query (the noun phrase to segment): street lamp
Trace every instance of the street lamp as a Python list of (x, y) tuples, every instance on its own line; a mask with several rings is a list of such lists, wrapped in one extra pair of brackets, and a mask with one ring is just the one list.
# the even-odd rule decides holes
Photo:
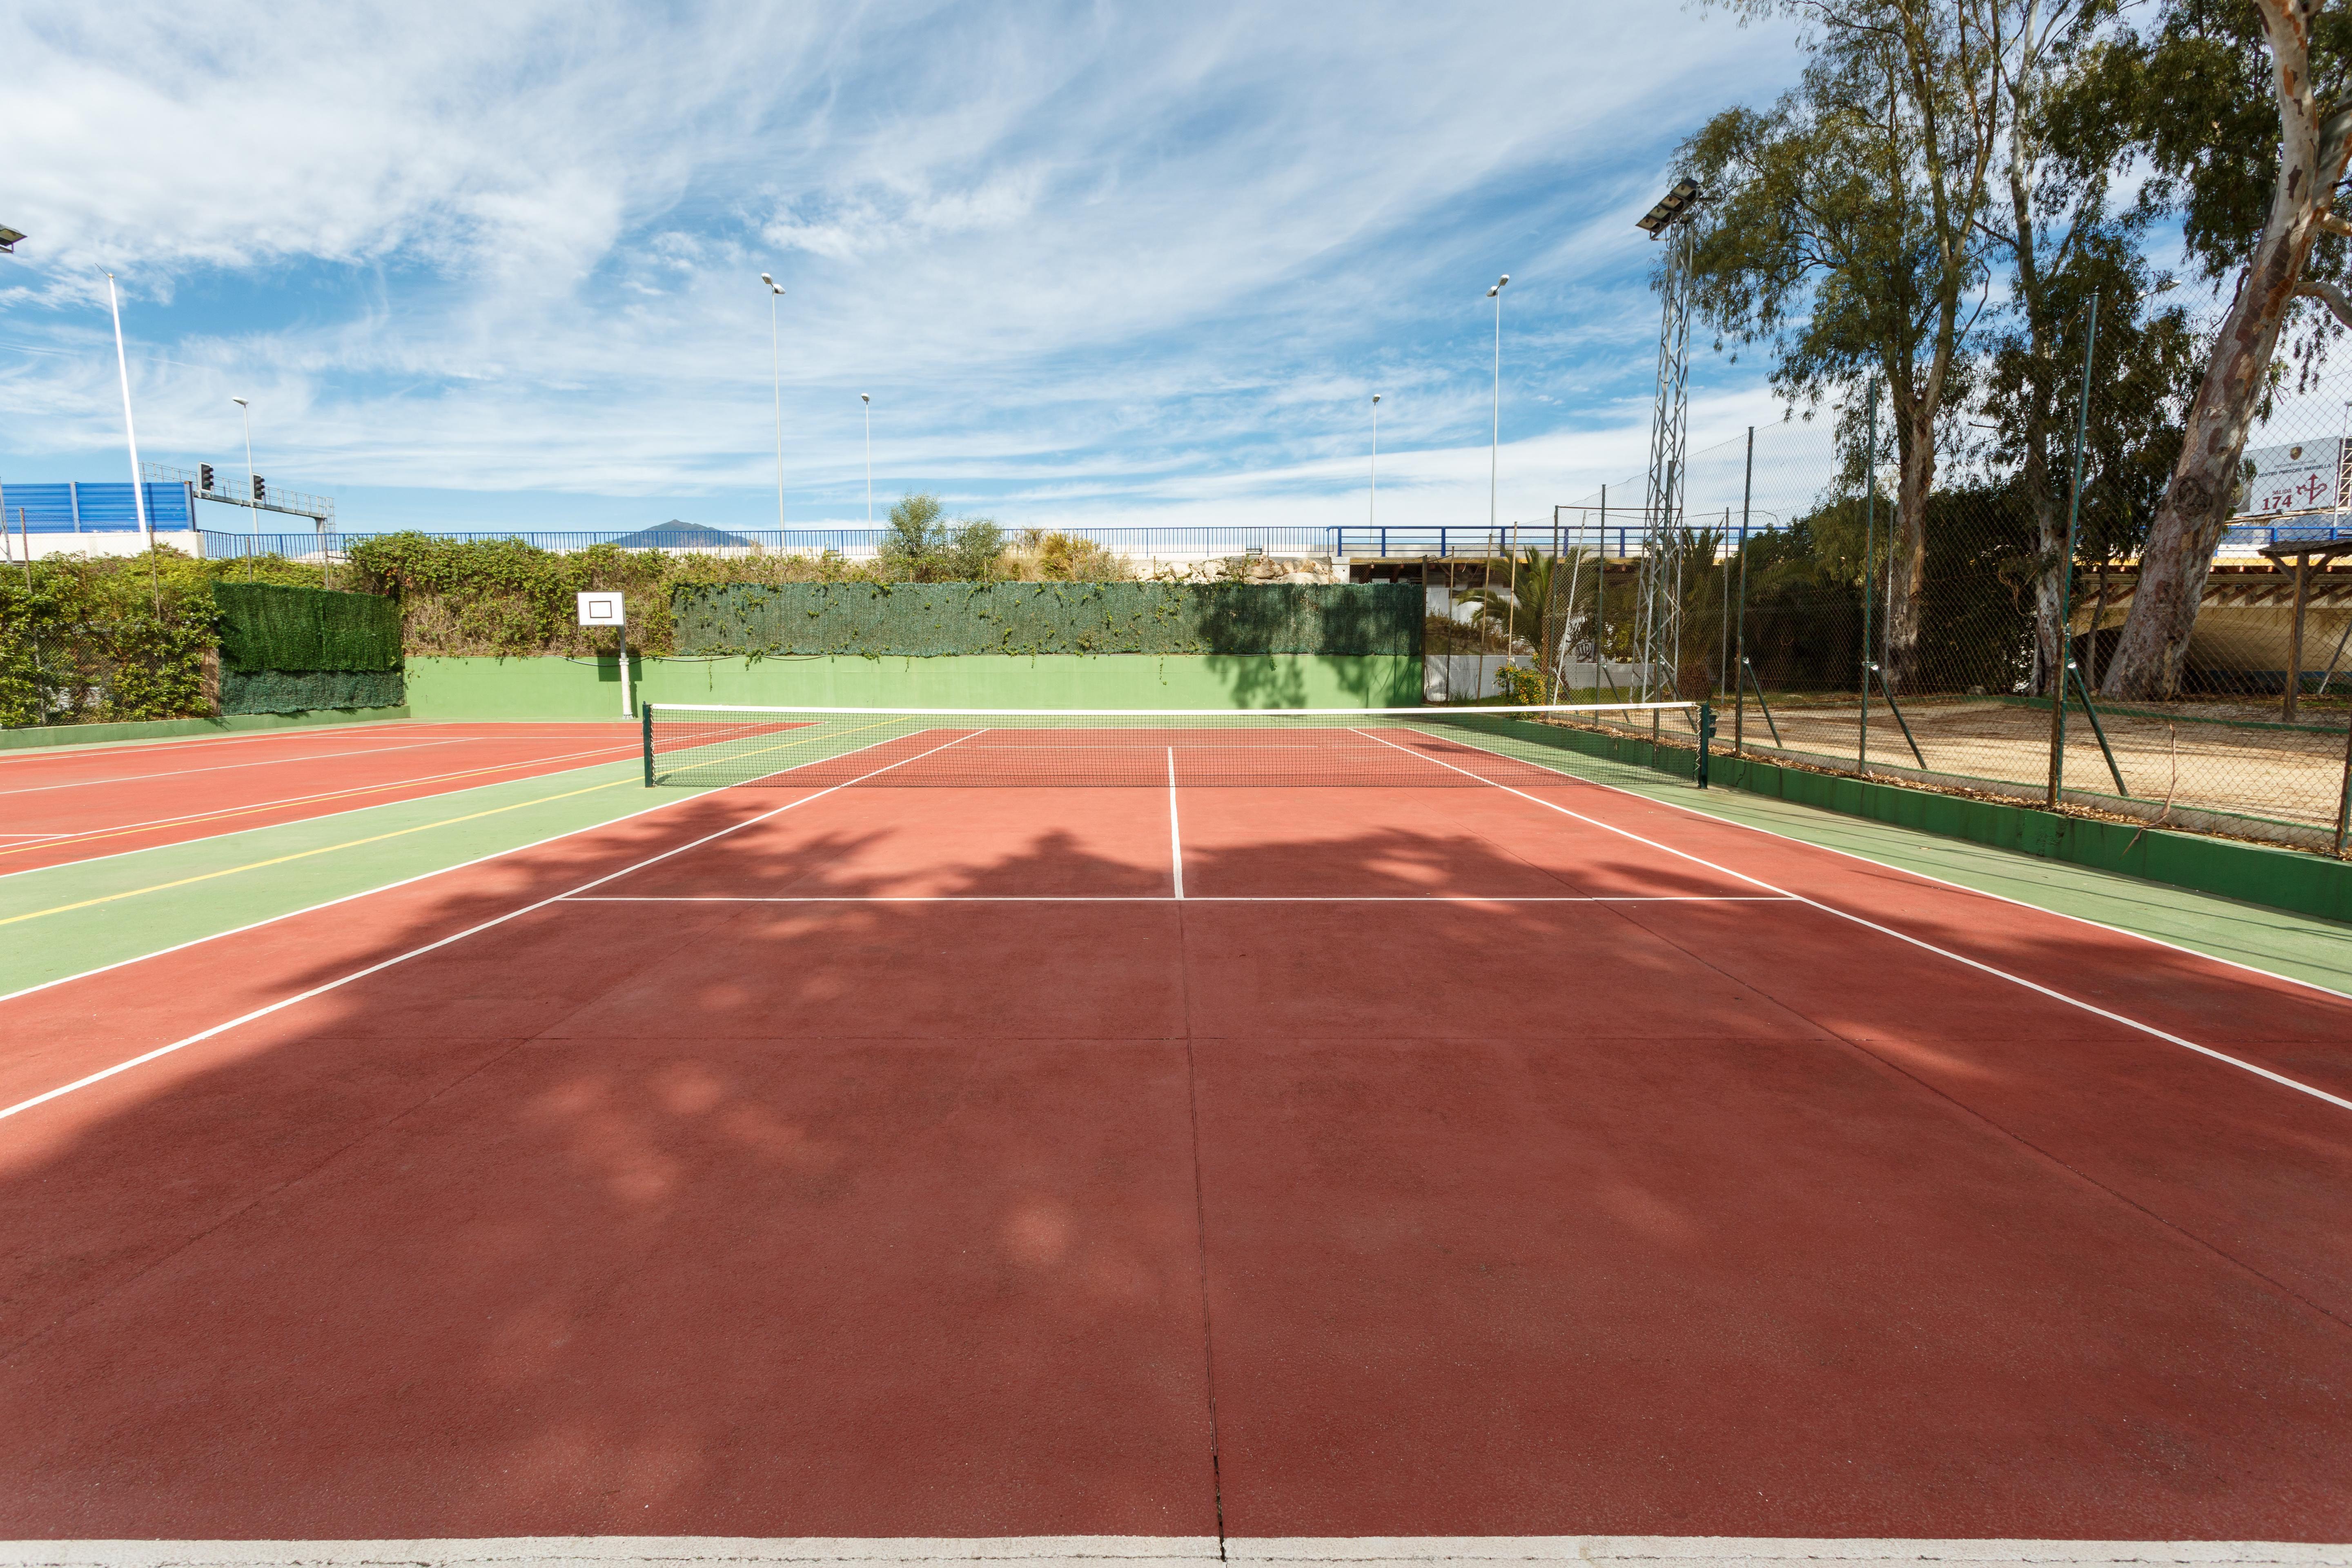
[(860, 393), (861, 403), (864, 406), (866, 479), (866, 524), (869, 530), (873, 527), (872, 473), (870, 403), (870, 395)]
[(760, 277), (771, 292), (772, 316), (772, 376), (774, 391), (775, 422), (775, 447), (777, 468), (778, 516), (779, 531), (784, 528), (784, 479), (782, 444), (779, 314), (779, 301), (786, 291), (767, 273), (763, 272)]
[(1368, 527), (1376, 529), (1378, 424), (1378, 408), (1382, 395), (1376, 394), (1371, 395), (1371, 437), (1370, 483), (1368, 505)]
[[(232, 401), (243, 411), (245, 440), (248, 461), (248, 499), (257, 500), (250, 427), (250, 411), (248, 400), (243, 397), (233, 397)], [(248, 579), (253, 575), (253, 555), (257, 552), (258, 507), (252, 511), (249, 523)]]
[(1499, 336), (1502, 291), (1509, 281), (1509, 275), (1504, 274), (1487, 292), (1486, 297), (1496, 301), (1494, 349), (1494, 404), (1492, 445), (1490, 448), (1490, 538), (1496, 527), (1497, 512), (1499, 437)]

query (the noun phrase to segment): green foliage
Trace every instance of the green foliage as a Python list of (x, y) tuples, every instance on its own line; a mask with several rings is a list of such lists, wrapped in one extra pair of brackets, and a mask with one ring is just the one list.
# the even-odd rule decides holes
[(0, 726), (202, 716), (209, 711), (205, 658), (217, 644), (213, 584), (233, 576), (261, 582), (315, 582), (318, 569), (273, 556), (246, 561), (199, 561), (163, 546), (134, 557), (49, 556), (26, 566), (21, 562), (0, 568)]
[(404, 647), (409, 653), (515, 655), (611, 651), (611, 636), (578, 627), (576, 595), (584, 591), (619, 591), (624, 595), (630, 642), (642, 649), (666, 651), (670, 640), (667, 584), (674, 570), (673, 558), (656, 552), (626, 552), (608, 543), (559, 554), (514, 540), (457, 541), (409, 531), (370, 539), (352, 546), (348, 555), (359, 588), (392, 596), (400, 605)]
[(271, 669), (245, 671), (224, 668), (220, 674), (219, 710), (225, 714), (300, 712), (324, 710), (394, 708), (405, 701), (404, 678), (399, 669), (289, 671)]
[[(1916, 672), (1896, 689), (2004, 693), (2032, 674), (2032, 579), (2038, 568), (2032, 513), (2015, 484), (1936, 492), (1929, 500)], [(1787, 528), (1752, 535), (1748, 542), (1744, 638), (1759, 678), (1769, 689), (1853, 693), (1861, 684), (1865, 559), (1872, 563), (1872, 643), (1884, 639), (1888, 507), (1880, 498), (1873, 552), (1862, 497), (1846, 497), (1797, 519)]]
[(1004, 574), (1019, 580), (1057, 582), (1117, 582), (1129, 580), (1135, 575), (1126, 560), (1092, 539), (1054, 531), (1032, 529), (1022, 531), (1010, 544), (1002, 566)]
[(913, 583), (989, 582), (1004, 575), (999, 563), (1006, 544), (1002, 530), (990, 519), (946, 521), (940, 499), (925, 492), (907, 495), (891, 508), (878, 549), (879, 574), (891, 581)]
[(216, 580), (212, 590), (218, 611), (221, 663), (225, 671), (311, 671), (391, 670), (402, 661), (400, 616), (396, 604), (383, 595), (302, 587)]
[(930, 656), (991, 653), (1090, 653), (1417, 655), (1421, 650), (1422, 591), (1417, 584), (870, 584), (678, 585), (671, 606), (681, 651), (698, 654)]
[(1538, 706), (1546, 700), (1544, 674), (1537, 669), (1513, 666), (1506, 666), (1496, 670), (1496, 687), (1509, 705)]
[[(2273, 60), (2259, 14), (2250, 0), (2166, 0), (2145, 26), (2121, 31), (2096, 51), (2072, 114), (2084, 124), (2126, 127), (2155, 177), (2141, 186), (2140, 202), (2150, 214), (2178, 216), (2184, 247), (2208, 279), (2219, 284), (2244, 267), (2266, 225), (2280, 166), (2280, 116)], [(2352, 95), (2352, 13), (2340, 6), (2308, 7), (2310, 89), (2323, 110)], [(2305, 277), (2342, 280), (2352, 251), (2342, 236), (2323, 232), (2306, 265)]]

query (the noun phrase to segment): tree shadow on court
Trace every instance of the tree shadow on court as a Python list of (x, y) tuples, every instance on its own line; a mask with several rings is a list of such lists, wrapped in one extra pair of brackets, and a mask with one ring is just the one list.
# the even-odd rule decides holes
[[(1721, 881), (1605, 835), (1552, 836), (1568, 880), (1449, 805), (1412, 826), (1351, 825), (1343, 791), (1207, 801), (1185, 856), (1186, 904), (1158, 897), (1166, 837), (1107, 841), (1092, 807), (1011, 838), (973, 836), (944, 793), (856, 791), (831, 819), (789, 812), (589, 891), (679, 901), (554, 903), (404, 960), (401, 955), (732, 826), (774, 804), (756, 791), (710, 796), (155, 963), (184, 1001), (135, 968), (49, 994), (37, 1046), (62, 1054), (77, 1016), (176, 1038), (255, 1005), (377, 971), (0, 1125), (1, 1537), (395, 1538), (582, 1534), (777, 1536), (1214, 1535), (1203, 1270), (1247, 1302), (1255, 1246), (1286, 1237), (1285, 1181), (1336, 1207), (1302, 1254), (1340, 1271), (1494, 1212), (1522, 1230), (1589, 1207), (1616, 1268), (1665, 1293), (1611, 1298), (1622, 1321), (1694, 1311), (1672, 1280), (1727, 1247), (1807, 1311), (1813, 1247), (1948, 1248), (1940, 1289), (1971, 1290), (1967, 1205), (1931, 1205), (1936, 1161), (1986, 1160), (1949, 1106), (2010, 1123), (2188, 1231), (2212, 1231), (2325, 1300), (2352, 1297), (2352, 1266), (2324, 1201), (2352, 1156), (2341, 1132), (2235, 1103), (2144, 1048), (2091, 1112), (2048, 1091), (2061, 1030), (1930, 959), (1796, 905), (1431, 901), (1430, 894), (1721, 893)], [(1785, 1454), (1832, 1385), (1708, 1377), (1671, 1384), (1694, 1432), (1717, 1433), (1702, 1503), (1625, 1458), (1571, 1457), (1543, 1434), (1573, 1416), (1562, 1352), (1517, 1350), (1521, 1395), (1482, 1384), (1486, 1427), (1415, 1455), (1402, 1521), (1430, 1532), (1848, 1533), (1880, 1523), (1843, 1481), (1787, 1503)], [(1420, 1390), (1479, 1332), (1518, 1333), (1561, 1300), (1512, 1300), (1507, 1272), (1443, 1278), (1448, 1336), (1307, 1346), (1344, 1386)], [(2095, 929), (2003, 932), (1921, 900), (1906, 929), (1986, 957), (2144, 973), (2146, 949)], [(2032, 1525), (2043, 1493), (2117, 1536), (2182, 1523), (2156, 1482), (2116, 1482), (2098, 1505), (2023, 1471), (1978, 1477), (1968, 1506)], [(2289, 1449), (2324, 1466), (2328, 1432), (2298, 1341), (2272, 1334), (2231, 1363)], [(1872, 1174), (1827, 1209), (1817, 1184), (1835, 1150)], [(148, 1047), (144, 1036), (74, 1052), (58, 1082)], [(2111, 1135), (2118, 1120), (2176, 1130), (2159, 1162)], [(1793, 1368), (1818, 1352), (1712, 1306)], [(1883, 1107), (1892, 1054), (1928, 1092)], [(2207, 1529), (2276, 1539), (2200, 1495)], [(1543, 1181), (1517, 1188), (1480, 1162), (1536, 1159)], [(1874, 1291), (1879, 1274), (1830, 1269), (1819, 1289)], [(1338, 1295), (1331, 1323), (1391, 1321)], [(1612, 1131), (1653, 1102), (1666, 1131)], [(1912, 1533), (1968, 1533), (1915, 1508)]]

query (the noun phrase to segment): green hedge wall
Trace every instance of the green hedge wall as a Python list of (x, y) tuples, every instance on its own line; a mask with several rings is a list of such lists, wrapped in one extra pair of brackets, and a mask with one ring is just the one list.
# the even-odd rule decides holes
[(374, 595), (255, 583), (215, 582), (213, 591), (217, 611), (222, 670), (303, 672), (397, 670), (402, 661), (401, 619), (395, 602)]
[(1333, 656), (1419, 656), (1424, 610), (1420, 584), (1184, 584), (1145, 583), (883, 584), (810, 583), (779, 584), (678, 584), (670, 605), (678, 651), (686, 654), (932, 656), (986, 654), (1306, 654)]
[(400, 670), (238, 671), (224, 668), (219, 675), (219, 710), (222, 714), (286, 713), (343, 709), (398, 708), (405, 701), (404, 674)]

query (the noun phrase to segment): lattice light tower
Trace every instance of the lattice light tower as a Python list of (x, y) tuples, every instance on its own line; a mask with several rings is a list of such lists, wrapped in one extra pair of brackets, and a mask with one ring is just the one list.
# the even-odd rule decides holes
[(1646, 700), (1673, 700), (1682, 662), (1683, 502), (1686, 470), (1689, 277), (1696, 212), (1706, 198), (1696, 182), (1685, 176), (1638, 221), (1636, 226), (1664, 245), (1660, 282), (1662, 314), (1649, 468), (1646, 481), (1637, 637)]

